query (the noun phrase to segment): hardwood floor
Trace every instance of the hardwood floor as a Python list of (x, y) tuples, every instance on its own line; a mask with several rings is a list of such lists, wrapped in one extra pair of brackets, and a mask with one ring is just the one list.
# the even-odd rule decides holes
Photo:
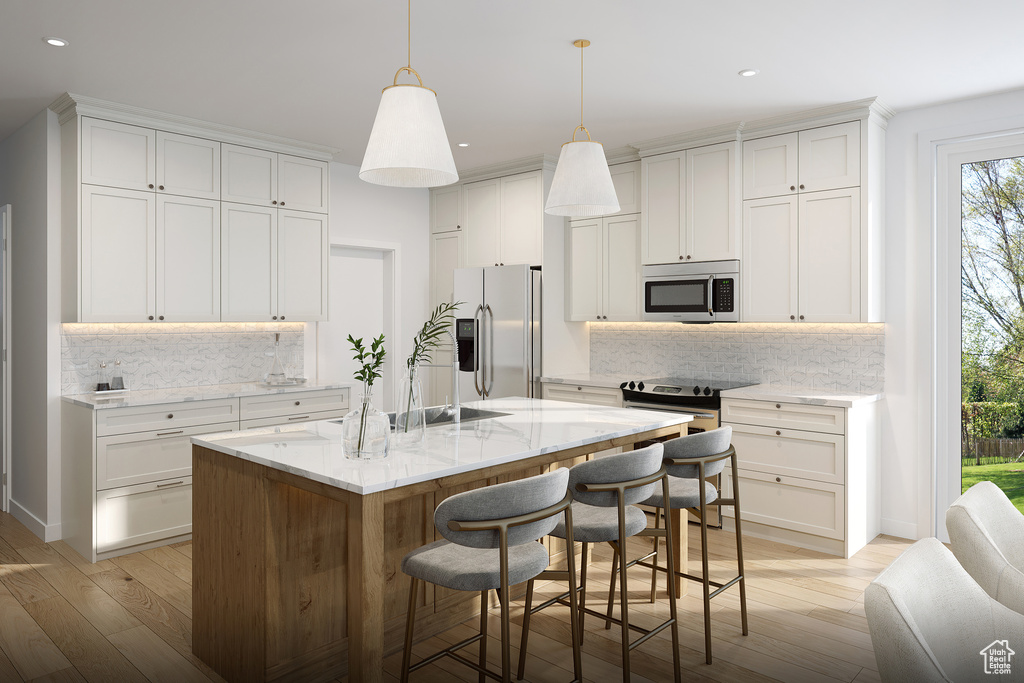
[[(191, 543), (177, 544), (89, 564), (63, 542), (43, 543), (9, 515), (0, 513), (0, 681), (178, 682), (223, 680), (191, 653)], [(747, 565), (749, 636), (741, 636), (738, 594), (734, 589), (712, 601), (714, 665), (704, 665), (702, 606), (699, 584), (691, 584), (690, 593), (679, 600), (681, 653), (684, 679), (695, 681), (840, 681), (865, 683), (879, 680), (863, 608), (863, 592), (868, 583), (911, 543), (881, 536), (849, 560), (748, 537), (744, 544)], [(529, 681), (565, 681), (572, 678), (567, 615), (564, 608), (552, 607), (533, 617), (526, 674)], [(619, 629), (605, 630), (603, 622), (587, 617), (583, 654), (584, 678), (594, 682), (621, 681)], [(672, 680), (670, 637), (667, 630), (632, 652), (632, 680), (644, 683)], [(663, 582), (658, 603), (648, 603), (650, 573), (636, 568), (630, 572), (631, 619), (640, 625), (662, 621), (667, 613)], [(727, 577), (734, 568), (734, 537), (725, 531), (710, 531), (712, 576)], [(587, 601), (592, 607), (606, 600), (611, 556), (606, 547), (595, 549)], [(477, 675), (451, 660), (444, 659), (413, 674), (413, 681), (477, 681)], [(478, 624), (473, 620), (414, 646), (414, 660), (471, 635)], [(488, 653), (492, 666), (500, 667), (500, 618), (491, 610)], [(513, 604), (513, 660), (517, 656), (523, 607)], [(396, 655), (386, 659), (386, 680), (397, 681), (402, 657)], [(699, 534), (690, 533), (690, 556), (699, 558)], [(540, 597), (560, 590), (559, 584), (537, 588)]]

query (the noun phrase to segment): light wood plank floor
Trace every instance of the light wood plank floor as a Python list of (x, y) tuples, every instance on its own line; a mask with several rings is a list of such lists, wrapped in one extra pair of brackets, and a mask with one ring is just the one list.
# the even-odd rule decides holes
[[(0, 513), (0, 681), (90, 681), (106, 683), (125, 681), (219, 681), (223, 680), (191, 653), (191, 543), (178, 544), (90, 564), (62, 542), (44, 544), (10, 515)], [(679, 601), (681, 653), (685, 681), (840, 681), (862, 683), (879, 680), (864, 613), (863, 592), (868, 583), (911, 543), (882, 536), (848, 560), (753, 538), (745, 539), (748, 585), (749, 636), (741, 636), (738, 594), (734, 589), (713, 601), (714, 665), (704, 665), (702, 607), (698, 583)], [(526, 674), (529, 681), (566, 681), (572, 677), (566, 610), (555, 606), (533, 617)], [(600, 682), (621, 680), (619, 629), (606, 630), (599, 620), (587, 618), (583, 653), (585, 679)], [(632, 653), (633, 680), (643, 683), (672, 680), (671, 647), (667, 630)], [(631, 618), (636, 624), (657, 623), (667, 616), (666, 600), (648, 603), (650, 573), (642, 568), (630, 570)], [(735, 547), (732, 533), (709, 531), (713, 576), (724, 577), (734, 570)], [(448, 659), (414, 673), (413, 681), (477, 681), (476, 674)], [(607, 596), (610, 549), (597, 548), (590, 571), (589, 603), (593, 606)], [(428, 654), (473, 634), (475, 619), (415, 646), (415, 656)], [(493, 666), (500, 666), (498, 611), (491, 610), (488, 653)], [(513, 660), (517, 657), (523, 607), (513, 604)], [(385, 680), (398, 680), (400, 654), (387, 659)], [(690, 555), (699, 569), (699, 533), (690, 533)], [(558, 584), (538, 588), (539, 597), (555, 593)], [(638, 542), (631, 552), (645, 548)], [(475, 645), (466, 651), (475, 657)]]

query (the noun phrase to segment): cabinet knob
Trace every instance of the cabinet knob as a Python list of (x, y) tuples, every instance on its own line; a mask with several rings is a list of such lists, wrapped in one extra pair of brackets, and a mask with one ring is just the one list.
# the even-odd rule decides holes
[(280, 206), (284, 206), (286, 202), (282, 201), (280, 202)]
[(278, 315), (277, 317), (276, 315), (272, 317), (273, 320), (277, 320), (278, 319)]
[(272, 203), (273, 205), (277, 205), (279, 203), (275, 200), (273, 200)]
[(800, 320), (804, 320), (805, 319), (804, 315), (800, 315), (799, 318)]
[(679, 258), (679, 260), (684, 260), (684, 256), (682, 255), (680, 255)]
[(154, 316), (150, 315), (149, 317), (148, 315), (148, 320), (152, 321), (153, 319), (154, 321)]
[(457, 230), (461, 230), (461, 225), (457, 225), (456, 228)]
[(154, 189), (154, 185), (152, 184), (148, 184), (148, 188), (150, 189)]
[(495, 266), (498, 266), (500, 264), (496, 263), (495, 262)]
[(777, 403), (776, 406), (777, 409), (781, 409), (781, 404)]
[(301, 405), (301, 402), (299, 401), (295, 401), (294, 404), (295, 405), (297, 406)]
[(790, 186), (790, 190), (793, 191), (797, 190), (796, 189), (796, 187), (794, 186)]
[(805, 189), (805, 186), (802, 184), (800, 184), (799, 187), (801, 190)]
[(167, 415), (167, 419), (173, 419), (174, 415), (173, 413)]
[(157, 318), (162, 321), (165, 319), (163, 315), (161, 315)]
[(688, 260), (690, 260), (692, 258), (691, 255), (687, 255), (686, 258)]
[(776, 432), (775, 432), (777, 436), (781, 436), (781, 432), (780, 430), (776, 430)]
[(582, 387), (581, 386), (577, 386), (577, 390), (580, 391), (582, 390)]
[(163, 190), (165, 189), (163, 185), (159, 185), (158, 188), (159, 190)]
[(781, 478), (780, 477), (776, 477), (776, 482), (781, 482)]
[(281, 320), (285, 320), (285, 316), (283, 315), (281, 316), (280, 317)]
[(795, 315), (791, 315), (790, 318), (792, 320), (796, 320)]

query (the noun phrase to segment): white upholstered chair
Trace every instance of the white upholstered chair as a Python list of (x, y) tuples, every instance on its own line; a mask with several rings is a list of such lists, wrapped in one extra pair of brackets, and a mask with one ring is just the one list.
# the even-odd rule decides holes
[(1024, 614), (1024, 516), (995, 484), (988, 480), (976, 484), (956, 500), (946, 512), (946, 522), (953, 554), (968, 573), (991, 597), (1017, 612)]
[(865, 606), (870, 634), (882, 682), (902, 683), (906, 682), (1010, 680), (1013, 676), (992, 676), (985, 673), (989, 648), (1009, 647), (1020, 651), (1021, 661), (1011, 657), (1011, 667), (1018, 672), (1024, 667), (1024, 616), (991, 599), (936, 538), (926, 538), (915, 543), (876, 578), (865, 590)]

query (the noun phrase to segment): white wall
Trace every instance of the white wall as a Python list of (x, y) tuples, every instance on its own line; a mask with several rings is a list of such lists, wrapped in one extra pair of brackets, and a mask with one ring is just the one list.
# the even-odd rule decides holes
[[(400, 255), (399, 271), (400, 305), (398, 312), (398, 344), (394, 360), (401, 364), (412, 351), (412, 338), (429, 315), (429, 192), (425, 189), (390, 188), (366, 183), (358, 178), (358, 167), (332, 162), (330, 169), (331, 177), (330, 200), (330, 242), (337, 243), (350, 240), (394, 243), (399, 245)], [(316, 357), (315, 345), (316, 339), (315, 322), (307, 327), (306, 372), (312, 374)], [(321, 350), (321, 354), (339, 352), (333, 350)], [(360, 292), (351, 292), (351, 297), (358, 297)], [(349, 348), (339, 351), (350, 355)]]
[(933, 273), (932, 181), (935, 160), (921, 153), (928, 140), (1006, 130), (1006, 118), (1019, 117), (1024, 110), (1024, 89), (897, 113), (889, 122), (886, 143), (886, 404), (883, 419), (883, 452), (882, 532), (914, 539), (934, 534), (934, 426), (932, 415), (934, 384)]
[(12, 204), (12, 227), (9, 245), (12, 257), (12, 283), (10, 364), (12, 379), (12, 431), (11, 512), (45, 541), (60, 538), (60, 258), (60, 132), (55, 113), (45, 110), (0, 144), (0, 204)]

